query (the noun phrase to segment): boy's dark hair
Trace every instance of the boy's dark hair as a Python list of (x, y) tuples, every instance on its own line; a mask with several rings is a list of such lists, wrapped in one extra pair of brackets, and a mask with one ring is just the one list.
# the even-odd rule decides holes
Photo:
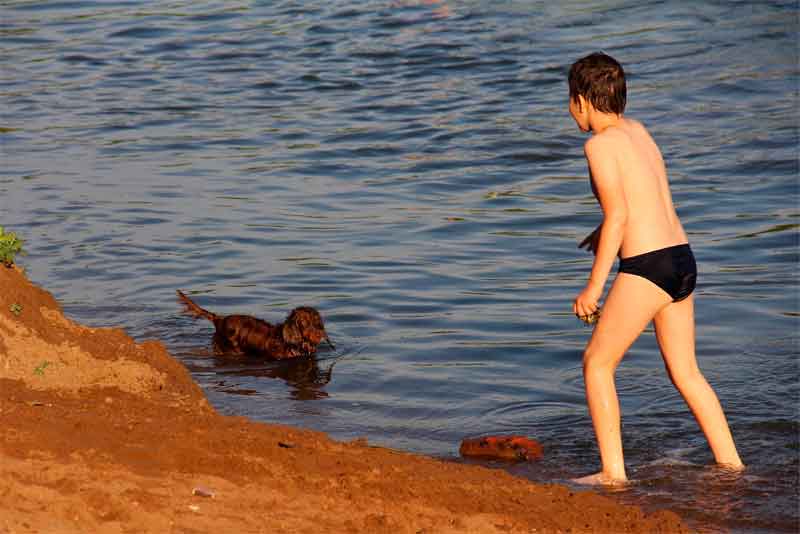
[(619, 115), (623, 113), (626, 103), (626, 87), (625, 76), (622, 66), (613, 58), (603, 53), (596, 52), (578, 60), (571, 66), (568, 77), (570, 98), (578, 103), (578, 96), (581, 95), (594, 106), (597, 111)]

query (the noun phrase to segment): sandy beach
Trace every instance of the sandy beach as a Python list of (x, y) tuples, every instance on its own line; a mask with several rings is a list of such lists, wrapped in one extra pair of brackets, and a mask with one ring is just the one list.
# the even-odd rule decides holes
[(0, 533), (142, 532), (341, 533), (422, 533), (689, 532), (678, 516), (668, 510), (649, 514), (592, 492), (576, 492), (564, 486), (534, 484), (497, 469), (444, 461), (369, 445), (366, 439), (340, 443), (319, 432), (217, 414), (186, 369), (157, 341), (137, 343), (120, 329), (87, 328), (65, 317), (53, 295), (31, 283), (18, 267), (1, 267), (0, 278), (0, 400)]

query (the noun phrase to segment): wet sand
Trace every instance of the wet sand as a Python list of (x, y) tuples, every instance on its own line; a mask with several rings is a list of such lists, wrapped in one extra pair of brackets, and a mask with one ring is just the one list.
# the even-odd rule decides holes
[(588, 532), (629, 533), (689, 532), (678, 516), (668, 510), (650, 514), (589, 491), (577, 492), (563, 486), (534, 484), (497, 469), (445, 461), (369, 445), (365, 439), (340, 443), (319, 432), (217, 414), (183, 365), (171, 357), (159, 341), (136, 343), (120, 329), (90, 329), (65, 318), (53, 296), (29, 282), (20, 269), (0, 267), (0, 462), (0, 533), (144, 532), (339, 533), (513, 533)]

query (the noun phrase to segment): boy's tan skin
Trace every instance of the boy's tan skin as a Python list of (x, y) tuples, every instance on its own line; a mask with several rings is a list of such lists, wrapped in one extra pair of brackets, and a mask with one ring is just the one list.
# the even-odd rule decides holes
[[(615, 371), (624, 354), (651, 320), (654, 324), (658, 343), (670, 378), (689, 406), (706, 437), (718, 464), (733, 469), (743, 468), (724, 414), (716, 395), (699, 370), (695, 357), (694, 294), (676, 303), (666, 292), (646, 278), (626, 273), (618, 273), (603, 305), (602, 313), (584, 353), (583, 370), (587, 400), (601, 455), (602, 471), (574, 481), (587, 484), (618, 484), (627, 481), (620, 431), (620, 413), (614, 380)], [(570, 113), (580, 129), (594, 134), (585, 144), (585, 153), (589, 166), (592, 189), (603, 211), (603, 223), (578, 245), (594, 253), (595, 258), (588, 283), (573, 302), (573, 312), (580, 317), (586, 317), (597, 311), (604, 286), (617, 255), (624, 258), (688, 242), (673, 205), (664, 163), (659, 149), (642, 124), (618, 114), (600, 112), (581, 94), (576, 102), (570, 97)]]

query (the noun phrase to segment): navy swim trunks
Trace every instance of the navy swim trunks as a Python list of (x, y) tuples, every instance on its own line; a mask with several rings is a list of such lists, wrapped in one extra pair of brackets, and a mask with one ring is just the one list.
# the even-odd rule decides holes
[(669, 247), (626, 258), (620, 260), (618, 272), (640, 276), (655, 284), (671, 296), (674, 302), (681, 301), (690, 295), (695, 288), (697, 275), (695, 259), (688, 243)]

